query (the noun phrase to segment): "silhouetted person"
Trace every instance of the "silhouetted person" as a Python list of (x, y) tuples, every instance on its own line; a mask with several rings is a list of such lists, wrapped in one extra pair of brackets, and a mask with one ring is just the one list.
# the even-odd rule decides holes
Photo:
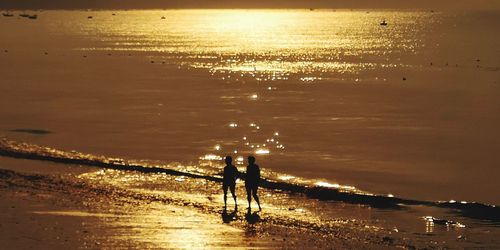
[(260, 180), (260, 170), (259, 166), (255, 163), (255, 159), (253, 156), (249, 156), (248, 161), (249, 165), (247, 167), (246, 172), (246, 176), (245, 185), (247, 194), (248, 206), (249, 211), (251, 207), (251, 200), (252, 196), (253, 196), (258, 205), (259, 209), (261, 212), (261, 208), (258, 195), (257, 196), (257, 192)]
[(224, 205), (224, 210), (226, 210), (227, 206), (227, 192), (228, 188), (229, 188), (232, 194), (235, 204), (235, 209), (237, 209), (237, 202), (235, 193), (235, 189), (236, 181), (238, 177), (239, 173), (237, 169), (233, 164), (232, 166), (232, 157), (230, 156), (226, 156), (225, 161), (226, 165), (224, 168), (223, 181), (224, 201), (225, 207)]

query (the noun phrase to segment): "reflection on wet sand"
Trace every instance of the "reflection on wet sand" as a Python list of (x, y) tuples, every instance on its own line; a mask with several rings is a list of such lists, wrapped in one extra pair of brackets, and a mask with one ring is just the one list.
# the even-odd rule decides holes
[[(185, 177), (182, 182), (174, 181), (179, 176), (116, 170), (95, 170), (75, 176), (65, 175), (60, 177), (18, 173), (10, 171), (0, 170), (0, 188), (7, 186), (42, 192), (54, 192), (56, 199), (69, 194), (69, 199), (85, 205), (86, 210), (53, 211), (36, 209), (38, 215), (47, 216), (91, 217), (100, 219), (101, 230), (106, 227), (107, 233), (95, 238), (101, 244), (108, 244), (115, 247), (121, 244), (143, 247), (156, 247), (170, 244), (204, 248), (216, 248), (220, 245), (257, 246), (271, 246), (276, 243), (282, 246), (301, 246), (305, 244), (325, 247), (339, 244), (339, 241), (350, 246), (356, 246), (361, 243), (376, 246), (428, 246), (427, 239), (410, 236), (414, 229), (413, 222), (423, 228), (428, 221), (422, 220), (417, 214), (433, 214), (443, 218), (449, 217), (449, 212), (436, 210), (436, 208), (418, 206), (395, 210), (378, 210), (368, 206), (351, 205), (340, 202), (329, 203), (310, 199), (304, 196), (277, 190), (262, 189), (264, 212), (256, 213), (250, 210), (225, 212), (221, 209), (222, 194), (218, 183)], [(456, 234), (480, 235), (482, 231), (481, 227), (454, 227), (450, 232), (444, 231), (440, 226), (433, 232), (447, 241)], [(433, 218), (432, 224), (443, 222), (449, 224), (451, 220), (440, 220)], [(175, 238), (177, 230), (182, 230), (184, 238)], [(242, 185), (238, 185), (237, 193), (241, 194), (245, 192)], [(309, 241), (319, 236), (321, 240)], [(280, 239), (279, 243), (272, 239)], [(253, 243), (254, 236), (258, 239)], [(423, 207), (428, 210), (420, 211)]]
[[(220, 209), (220, 197), (214, 202), (204, 196), (198, 197), (192, 194), (194, 190), (201, 190), (198, 183), (189, 181), (177, 186), (166, 186), (165, 183), (172, 183), (171, 178), (159, 183), (157, 188), (148, 185), (148, 181), (117, 181), (117, 179), (134, 179), (128, 173), (114, 172), (115, 176), (106, 175), (90, 173), (83, 179), (74, 179), (70, 176), (60, 177), (23, 174), (0, 170), (0, 188), (9, 182), (12, 190), (27, 190), (31, 192), (55, 194), (49, 197), (59, 204), (57, 208), (65, 207), (67, 202), (82, 206), (77, 210), (44, 210), (36, 209), (34, 215), (41, 216), (78, 217), (84, 220), (99, 221), (86, 226), (84, 240), (104, 246), (116, 247), (127, 246), (135, 248), (183, 247), (194, 248), (220, 248), (220, 246), (253, 247), (291, 246), (304, 247), (304, 245), (324, 247), (339, 244), (339, 241), (349, 240), (348, 245), (355, 246), (368, 240), (370, 245), (384, 244), (378, 235), (380, 230), (372, 231), (373, 227), (365, 228), (358, 225), (351, 227), (352, 221), (322, 222), (312, 216), (296, 219), (294, 211), (272, 206), (266, 207), (267, 214), (250, 213), (250, 211), (225, 215)], [(224, 220), (229, 220), (230, 226), (220, 221), (221, 212)], [(317, 232), (322, 232), (322, 237), (310, 242), (318, 236)], [(164, 186), (164, 191), (150, 191)], [(207, 191), (220, 188), (211, 185)], [(407, 244), (398, 240), (394, 244)], [(139, 184), (147, 188), (133, 187)], [(323, 235), (325, 229), (329, 232)]]
[[(198, 213), (189, 209), (180, 209), (177, 207), (164, 204), (140, 204), (133, 209), (129, 208), (124, 209), (123, 207), (108, 214), (96, 213), (81, 211), (34, 211), (33, 214), (54, 216), (58, 219), (63, 221), (65, 216), (78, 217), (94, 217), (101, 221), (102, 225), (94, 225), (92, 229), (87, 229), (86, 231), (108, 230), (104, 234), (111, 236), (109, 239), (104, 240), (100, 239), (98, 240), (103, 247), (112, 246), (117, 247), (124, 243), (135, 248), (165, 248), (188, 249), (198, 248), (202, 249), (219, 248), (225, 246), (242, 247), (246, 245), (247, 240), (243, 231), (233, 227), (222, 225), (210, 216)], [(264, 240), (260, 240), (257, 244), (263, 246), (269, 243)], [(234, 217), (235, 213), (230, 216)]]
[[(134, 241), (141, 242), (146, 246), (156, 248), (181, 248), (185, 249), (202, 248), (217, 248), (226, 245), (236, 246), (245, 244), (242, 231), (219, 223), (213, 217), (191, 211), (188, 209), (180, 209), (164, 205), (153, 205), (145, 211), (142, 209), (132, 217), (117, 223), (112, 223), (111, 227), (123, 228), (123, 233), (127, 234), (129, 226), (134, 228), (135, 234), (133, 238)], [(130, 235), (123, 236), (123, 240), (130, 239)], [(117, 235), (122, 235), (122, 232), (117, 232)], [(140, 215), (145, 212), (148, 215)]]

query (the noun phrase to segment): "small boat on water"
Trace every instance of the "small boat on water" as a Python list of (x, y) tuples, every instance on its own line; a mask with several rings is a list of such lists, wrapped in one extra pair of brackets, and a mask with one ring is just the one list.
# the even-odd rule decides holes
[(9, 12), (6, 12), (1, 14), (5, 17), (13, 17), (14, 15), (13, 14)]
[(389, 24), (385, 21), (387, 20), (383, 20), (380, 24), (382, 26), (386, 26)]
[(34, 14), (36, 15), (28, 15), (28, 18), (31, 19), (37, 19), (38, 17), (38, 15)]

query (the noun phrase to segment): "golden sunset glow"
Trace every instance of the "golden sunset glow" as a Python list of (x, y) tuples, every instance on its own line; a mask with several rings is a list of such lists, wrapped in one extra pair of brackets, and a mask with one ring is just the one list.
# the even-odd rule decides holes
[(0, 249), (434, 249), (500, 249), (500, 231), (500, 157), (500, 55), (500, 2), (496, 0), (459, 1), (351, 0), (198, 0), (180, 1), (158, 0), (70, 0), (1, 0), (0, 13)]

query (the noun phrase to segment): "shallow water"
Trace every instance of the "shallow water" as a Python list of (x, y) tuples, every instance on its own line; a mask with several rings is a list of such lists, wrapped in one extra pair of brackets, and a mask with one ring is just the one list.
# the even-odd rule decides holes
[[(0, 18), (0, 58), (2, 77), (0, 105), (1, 134), (16, 139), (64, 149), (185, 166), (219, 165), (218, 157), (230, 154), (240, 157), (255, 153), (266, 174), (278, 173), (276, 177), (287, 180), (302, 179), (328, 186), (340, 184), (379, 194), (425, 200), (463, 200), (499, 204), (496, 178), (500, 176), (496, 154), (500, 146), (499, 124), (499, 66), (498, 12), (448, 13), (377, 11), (312, 11), (181, 10), (175, 11), (134, 11), (100, 12), (43, 11), (36, 21), (19, 18)], [(390, 24), (385, 27), (378, 25), (384, 18)], [(45, 131), (38, 134), (28, 131)]]

